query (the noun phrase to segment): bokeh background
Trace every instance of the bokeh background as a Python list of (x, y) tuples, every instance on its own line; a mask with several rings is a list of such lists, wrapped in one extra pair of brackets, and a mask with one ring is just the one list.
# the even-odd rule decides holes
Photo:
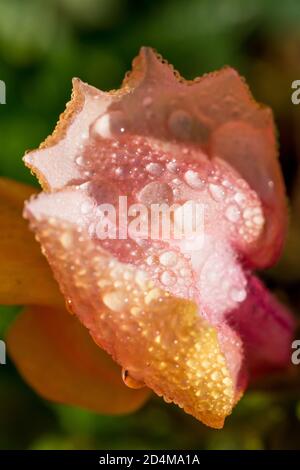
[[(0, 105), (0, 175), (35, 184), (35, 180), (22, 164), (21, 158), (25, 150), (36, 147), (52, 130), (70, 95), (72, 77), (76, 76), (104, 90), (118, 87), (141, 45), (149, 45), (155, 48), (188, 79), (219, 68), (226, 64), (236, 67), (246, 78), (256, 98), (274, 108), (280, 144), (280, 156), (288, 193), (291, 217), (290, 231), (284, 254), (278, 266), (262, 275), (271, 289), (300, 316), (300, 107), (291, 103), (291, 82), (300, 78), (300, 0), (157, 0), (0, 0), (0, 79), (7, 83), (7, 105)], [(279, 449), (300, 448), (300, 384), (284, 382), (250, 390), (234, 411), (222, 431), (210, 430), (175, 407), (155, 398), (135, 414), (127, 416), (100, 416), (80, 409), (49, 403), (37, 396), (22, 380), (8, 357), (8, 364), (0, 367), (0, 448), (5, 449), (139, 449), (177, 448), (182, 449)], [(0, 338), (4, 337), (8, 325), (18, 313), (20, 306), (9, 307), (1, 306), (0, 311)]]

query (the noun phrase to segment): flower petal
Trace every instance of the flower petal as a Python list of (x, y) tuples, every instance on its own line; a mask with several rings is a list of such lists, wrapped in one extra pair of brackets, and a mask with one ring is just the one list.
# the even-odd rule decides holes
[(50, 269), (41, 253), (41, 250), (33, 235), (28, 229), (28, 225), (22, 217), (23, 204), (25, 199), (37, 191), (29, 186), (6, 179), (0, 178), (0, 223), (1, 227), (0, 240), (0, 303), (20, 305), (29, 304), (36, 304), (63, 305), (64, 301), (54, 280)]
[(38, 235), (46, 254), (67, 299), (71, 299), (71, 308), (89, 330), (97, 344), (109, 352), (136, 381), (143, 382), (168, 401), (173, 401), (205, 423), (216, 428), (222, 427), (225, 418), (231, 411), (237, 397), (235, 393), (237, 374), (240, 370), (240, 361), (234, 372), (230, 367), (227, 355), (236, 355), (233, 341), (220, 341), (217, 329), (213, 327), (199, 314), (197, 306), (191, 301), (175, 298), (159, 289), (132, 265), (118, 262), (91, 240), (81, 231), (74, 230), (71, 224), (58, 221), (49, 226), (46, 219), (39, 218), (33, 223), (38, 225)]
[(131, 412), (140, 407), (149, 395), (149, 390), (145, 389), (134, 391), (125, 386), (121, 377), (121, 370), (104, 351), (97, 347), (84, 327), (80, 325), (77, 319), (64, 310), (47, 307), (30, 307), (20, 315), (9, 330), (7, 341), (9, 353), (27, 382), (40, 394), (47, 399), (57, 402), (83, 407), (101, 413), (107, 413), (111, 414)]
[(290, 362), (291, 346), (295, 329), (295, 321), (285, 306), (276, 300), (259, 279), (255, 277), (249, 277), (248, 282), (248, 293), (247, 297), (238, 310), (231, 312), (228, 316), (229, 323), (242, 339), (244, 347), (246, 366), (252, 380), (267, 373), (276, 371), (285, 368)]
[[(280, 253), (284, 239), (287, 225), (285, 191), (278, 161), (274, 124), (271, 110), (256, 103), (244, 81), (235, 70), (228, 67), (190, 82), (184, 80), (150, 48), (142, 48), (139, 55), (133, 62), (133, 70), (126, 78), (121, 89), (117, 92), (105, 93), (75, 79), (72, 100), (63, 114), (52, 136), (48, 137), (38, 150), (29, 153), (24, 157), (25, 162), (37, 175), (45, 189), (56, 189), (83, 179), (76, 161), (80, 159), (77, 148), (84, 147), (92, 123), (99, 116), (96, 132), (104, 138), (109, 137), (113, 127), (118, 131), (125, 129), (133, 135), (156, 138), (163, 141), (194, 145), (212, 159), (217, 156), (231, 164), (257, 193), (262, 202), (266, 221), (263, 232), (258, 241), (249, 248), (244, 254), (251, 264), (261, 268), (274, 263)], [(109, 115), (112, 119), (114, 123), (108, 121)]]
[[(161, 139), (169, 140), (174, 139), (180, 142), (192, 142), (199, 146), (212, 158), (216, 156), (231, 164), (257, 193), (263, 205), (266, 221), (265, 227), (258, 243), (246, 255), (253, 265), (260, 268), (272, 265), (277, 259), (281, 251), (286, 232), (287, 216), (284, 185), (279, 164), (275, 128), (271, 109), (255, 102), (246, 83), (233, 68), (225, 67), (219, 71), (207, 74), (191, 82), (186, 82), (151, 49), (143, 48), (133, 64), (133, 70), (124, 83), (134, 88), (122, 101), (118, 108), (125, 109), (135, 123), (135, 132), (148, 133), (151, 128), (151, 135)], [(150, 96), (153, 100), (153, 105), (147, 108), (152, 112), (148, 119), (143, 118), (145, 110), (143, 104)]]
[[(272, 115), (253, 101), (245, 84), (234, 70), (228, 68), (189, 83), (177, 77), (172, 68), (162, 62), (152, 50), (143, 48), (121, 90), (105, 94), (77, 80), (74, 84), (74, 95), (54, 133), (39, 149), (26, 155), (24, 161), (37, 175), (43, 184), (44, 192), (26, 204), (24, 215), (30, 220), (63, 292), (74, 312), (88, 329), (98, 345), (108, 351), (129, 373), (133, 384), (145, 383), (167, 401), (173, 401), (209, 426), (220, 427), (245, 388), (247, 377), (240, 334), (227, 321), (227, 315), (244, 302), (248, 292), (245, 265), (265, 266), (277, 256), (283, 239), (285, 218), (284, 191), (276, 157)], [(148, 228), (144, 229), (146, 241), (130, 235), (120, 236), (123, 227), (122, 216), (128, 217), (127, 209), (116, 207), (123, 195), (129, 205), (139, 203), (148, 215), (151, 204), (179, 204), (171, 221), (173, 228), (177, 225), (186, 204), (196, 201), (205, 211), (201, 233), (179, 240), (166, 236), (149, 236)], [(102, 203), (110, 203), (119, 217), (108, 221), (113, 237), (98, 236), (98, 223), (103, 215)], [(235, 146), (230, 146), (230, 135), (235, 138)], [(190, 210), (188, 224), (194, 225)]]

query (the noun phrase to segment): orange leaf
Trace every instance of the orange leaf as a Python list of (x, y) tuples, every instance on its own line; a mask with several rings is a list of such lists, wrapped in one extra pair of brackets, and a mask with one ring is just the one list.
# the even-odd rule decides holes
[(30, 186), (12, 181), (1, 177), (0, 182), (0, 223), (1, 227), (0, 238), (0, 304), (20, 304), (63, 305), (64, 301), (47, 263), (42, 254), (40, 248), (33, 235), (28, 228), (28, 224), (22, 217), (23, 206), (24, 200), (35, 192), (35, 188)]
[(25, 379), (36, 391), (47, 399), (58, 402), (83, 407), (101, 413), (113, 414), (131, 412), (138, 408), (143, 404), (149, 393), (148, 389), (132, 390), (125, 386), (121, 377), (121, 370), (108, 355), (95, 344), (84, 327), (76, 319), (62, 309), (35, 307), (26, 309), (17, 319), (9, 331), (7, 341), (9, 351), (20, 372)]

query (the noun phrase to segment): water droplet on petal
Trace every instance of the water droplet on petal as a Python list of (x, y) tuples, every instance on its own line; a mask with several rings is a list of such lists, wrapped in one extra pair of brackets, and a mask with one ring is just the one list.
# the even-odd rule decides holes
[(116, 177), (119, 178), (123, 178), (125, 177), (125, 173), (126, 173), (124, 169), (124, 168), (119, 166), (119, 167), (116, 168), (114, 172)]
[(147, 266), (148, 265), (150, 266), (154, 264), (154, 260), (153, 256), (148, 256), (146, 259)]
[(240, 212), (239, 208), (235, 205), (232, 204), (228, 206), (225, 213), (226, 218), (231, 222), (236, 222), (239, 220), (240, 216)]
[(112, 111), (99, 117), (96, 121), (93, 127), (94, 132), (101, 137), (109, 139), (113, 137), (113, 135), (119, 135), (123, 134), (126, 130), (127, 125), (126, 120), (122, 111)]
[(145, 387), (145, 385), (144, 383), (133, 378), (128, 370), (122, 369), (122, 378), (126, 386), (133, 389), (139, 389)]
[(162, 265), (170, 267), (176, 265), (177, 261), (177, 254), (171, 251), (166, 251), (159, 258)]
[(139, 193), (138, 197), (141, 202), (147, 205), (165, 203), (171, 204), (173, 200), (173, 194), (172, 190), (168, 184), (164, 183), (155, 182), (151, 182), (144, 187)]
[(93, 210), (94, 206), (94, 204), (90, 201), (86, 201), (81, 204), (81, 210), (82, 214), (87, 214)]
[(220, 373), (218, 371), (214, 371), (211, 375), (211, 378), (214, 382), (215, 381), (219, 380), (220, 376)]
[(264, 222), (264, 217), (261, 215), (256, 215), (253, 219), (253, 221), (255, 225), (262, 226)]
[(150, 96), (146, 96), (143, 100), (143, 106), (147, 107), (151, 105), (153, 101), (152, 97)]
[(240, 205), (242, 205), (246, 200), (246, 198), (244, 194), (240, 192), (237, 192), (234, 196), (234, 200)]
[(247, 294), (245, 289), (241, 288), (232, 288), (230, 292), (231, 299), (235, 302), (243, 302), (246, 298)]
[(168, 171), (172, 173), (176, 173), (176, 172), (178, 169), (177, 163), (175, 161), (172, 161), (168, 162), (166, 166)]
[(70, 233), (66, 232), (67, 233), (62, 234), (60, 238), (60, 241), (63, 247), (67, 249), (72, 245), (72, 237)]
[(75, 161), (78, 166), (83, 166), (85, 162), (84, 163), (84, 159), (83, 156), (78, 156), (75, 160)]
[(154, 163), (150, 162), (146, 167), (147, 172), (154, 176), (159, 176), (162, 172), (162, 165), (161, 165), (158, 163)]
[(106, 293), (103, 297), (103, 301), (104, 303), (110, 310), (118, 312), (123, 310), (126, 305), (126, 299), (124, 296), (122, 292), (114, 291)]
[(161, 276), (160, 279), (163, 285), (164, 284), (166, 286), (171, 286), (175, 284), (177, 279), (176, 275), (173, 272), (169, 271), (164, 271)]
[(145, 301), (146, 305), (148, 305), (153, 301), (159, 299), (160, 295), (161, 295), (161, 291), (157, 288), (153, 288), (147, 293), (145, 297)]
[(216, 202), (219, 202), (223, 200), (225, 196), (225, 191), (223, 187), (216, 184), (211, 183), (209, 186), (209, 190), (211, 195)]
[(184, 178), (185, 180), (188, 185), (193, 189), (203, 189), (204, 187), (204, 183), (200, 178), (197, 172), (196, 172), (192, 170), (189, 170), (185, 173)]
[(193, 128), (193, 122), (192, 118), (188, 112), (184, 110), (176, 110), (171, 113), (169, 117), (168, 124), (170, 130), (174, 137), (181, 139), (187, 139), (191, 136)]

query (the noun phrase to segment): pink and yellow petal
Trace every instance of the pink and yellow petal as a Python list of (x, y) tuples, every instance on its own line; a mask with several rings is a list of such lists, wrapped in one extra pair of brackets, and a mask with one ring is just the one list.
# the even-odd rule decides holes
[[(30, 221), (70, 307), (100, 346), (128, 371), (132, 382), (144, 383), (168, 401), (173, 401), (200, 420), (214, 427), (220, 427), (245, 388), (247, 377), (243, 349), (249, 346), (242, 333), (228, 322), (229, 313), (246, 309), (247, 320), (251, 313), (252, 289), (245, 266), (265, 267), (278, 256), (285, 233), (286, 215), (283, 184), (278, 165), (273, 123), (271, 112), (255, 103), (243, 81), (234, 70), (227, 68), (189, 83), (180, 78), (149, 49), (142, 49), (120, 91), (104, 93), (79, 81), (75, 80), (73, 98), (52, 136), (37, 150), (25, 155), (25, 162), (37, 175), (46, 191), (26, 204), (25, 215)], [(120, 195), (127, 195), (129, 204), (139, 201), (145, 204), (168, 202), (196, 201), (206, 207), (204, 229), (205, 241), (200, 248), (198, 238), (189, 243), (163, 239), (157, 244), (140, 244), (135, 240), (99, 240), (95, 231), (101, 202), (115, 203)], [(178, 282), (164, 282), (166, 268), (160, 257), (164, 250), (178, 258), (171, 273)], [(272, 311), (267, 323), (270, 329), (276, 320)], [(266, 309), (273, 301), (267, 298)], [(261, 308), (254, 301), (253, 308)]]
[(66, 298), (70, 299), (72, 309), (88, 329), (97, 344), (111, 354), (114, 359), (138, 382), (142, 382), (169, 401), (174, 402), (205, 423), (216, 428), (222, 427), (225, 417), (230, 414), (236, 399), (235, 388), (235, 378), (227, 364), (226, 345), (221, 348), (217, 330), (201, 317), (197, 306), (191, 301), (175, 298), (168, 293), (158, 289), (140, 270), (113, 259), (98, 246), (70, 225), (57, 222), (49, 226), (44, 220), (33, 223), (38, 225), (38, 236)]

